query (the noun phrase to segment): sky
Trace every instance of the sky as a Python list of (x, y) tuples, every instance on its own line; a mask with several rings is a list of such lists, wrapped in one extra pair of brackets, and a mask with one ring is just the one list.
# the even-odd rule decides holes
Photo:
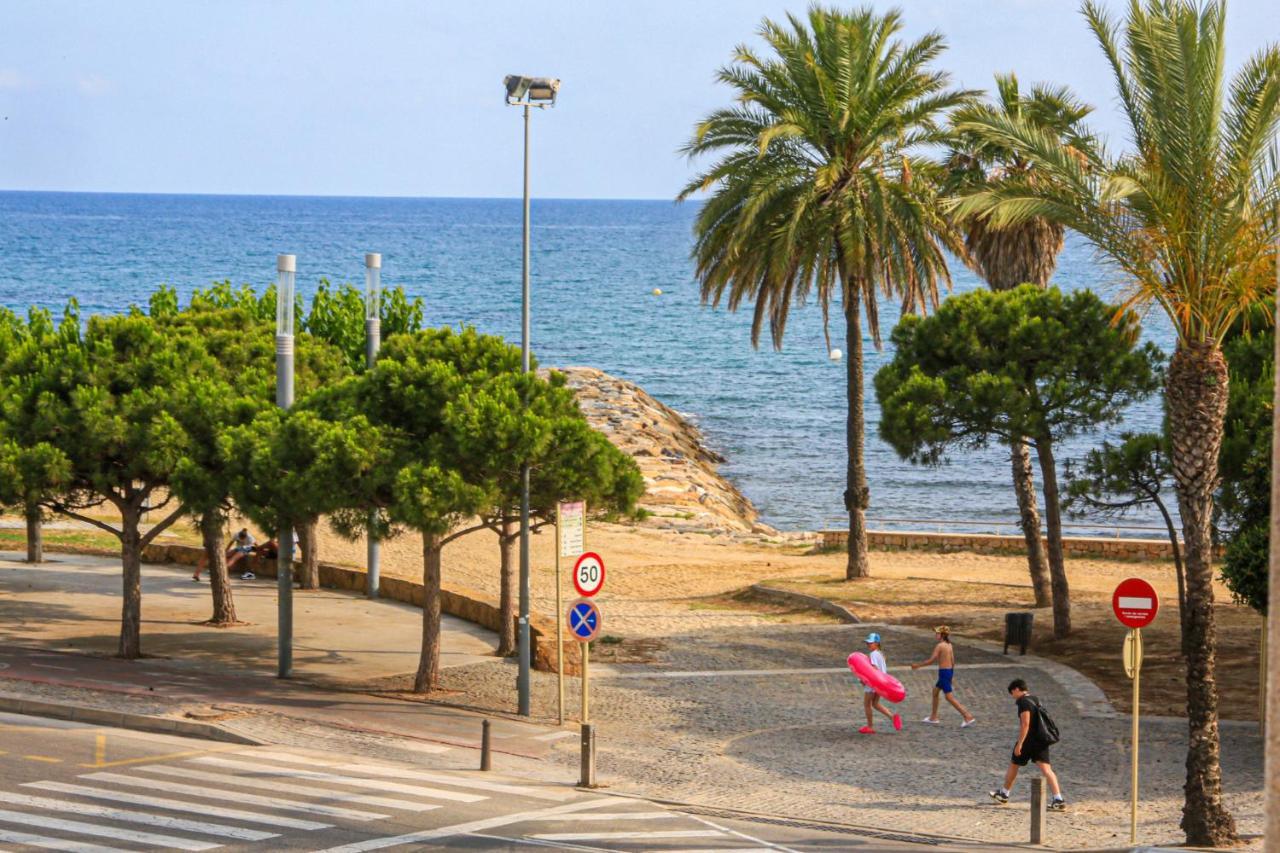
[[(533, 195), (562, 198), (672, 198), (692, 174), (692, 166), (677, 152), (700, 117), (729, 102), (729, 92), (713, 79), (738, 43), (752, 43), (762, 18), (804, 11), (808, 3), (761, 0), (549, 0), (537, 4), (492, 0), (247, 0), (72, 2), (61, 0), (0, 0), (0, 190), (383, 196), (513, 197), (521, 192), (521, 131), (519, 110), (502, 105), (502, 79), (511, 73), (562, 78), (559, 104), (532, 116)], [(876, 8), (902, 7), (909, 38), (938, 29), (950, 45), (939, 63), (961, 86), (988, 89), (994, 72), (1013, 70), (1024, 81), (1065, 82), (1098, 108), (1092, 123), (1116, 145), (1124, 143), (1110, 76), (1073, 0), (872, 0)], [(1231, 0), (1227, 46), (1232, 67), (1280, 35), (1271, 0)]]

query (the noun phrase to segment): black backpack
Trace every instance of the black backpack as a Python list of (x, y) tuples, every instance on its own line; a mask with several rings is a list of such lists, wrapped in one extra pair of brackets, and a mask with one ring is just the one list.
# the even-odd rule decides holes
[(1038, 697), (1032, 697), (1036, 710), (1031, 723), (1030, 738), (1043, 745), (1048, 746), (1058, 743), (1060, 739), (1059, 729), (1053, 719), (1041, 704)]

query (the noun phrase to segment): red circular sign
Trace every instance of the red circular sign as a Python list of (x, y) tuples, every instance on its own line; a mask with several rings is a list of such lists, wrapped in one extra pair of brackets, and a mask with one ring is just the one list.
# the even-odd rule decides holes
[(573, 583), (578, 593), (585, 598), (593, 597), (602, 589), (605, 578), (605, 567), (603, 559), (597, 554), (593, 552), (585, 552), (578, 558), (573, 571)]
[(1153, 622), (1159, 610), (1159, 600), (1155, 590), (1148, 582), (1139, 578), (1129, 578), (1120, 582), (1113, 595), (1113, 610), (1118, 620), (1126, 627), (1136, 629), (1145, 627)]

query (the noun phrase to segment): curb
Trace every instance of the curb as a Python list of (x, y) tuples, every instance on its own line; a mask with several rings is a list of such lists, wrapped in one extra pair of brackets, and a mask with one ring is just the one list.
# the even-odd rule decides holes
[(107, 710), (71, 704), (32, 700), (7, 694), (0, 694), (0, 712), (4, 712), (109, 726), (117, 728), (154, 733), (178, 735), (243, 745), (260, 746), (263, 742), (228, 731), (217, 725), (193, 721)]
[(858, 623), (862, 621), (851, 611), (839, 604), (813, 595), (770, 587), (758, 582), (749, 586), (750, 591), (761, 598), (777, 603), (797, 605), (812, 610), (817, 610), (836, 617), (842, 622), (850, 624)]

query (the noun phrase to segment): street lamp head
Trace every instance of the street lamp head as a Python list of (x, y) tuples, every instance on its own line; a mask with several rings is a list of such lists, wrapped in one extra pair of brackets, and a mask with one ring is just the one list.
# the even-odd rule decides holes
[(535, 77), (528, 77), (520, 75), (509, 75), (503, 80), (506, 91), (506, 103), (513, 105), (554, 105), (560, 84), (559, 78)]
[(294, 311), (295, 295), (296, 255), (278, 255), (277, 264), (278, 275), (276, 301), (277, 335), (292, 337), (294, 333)]

